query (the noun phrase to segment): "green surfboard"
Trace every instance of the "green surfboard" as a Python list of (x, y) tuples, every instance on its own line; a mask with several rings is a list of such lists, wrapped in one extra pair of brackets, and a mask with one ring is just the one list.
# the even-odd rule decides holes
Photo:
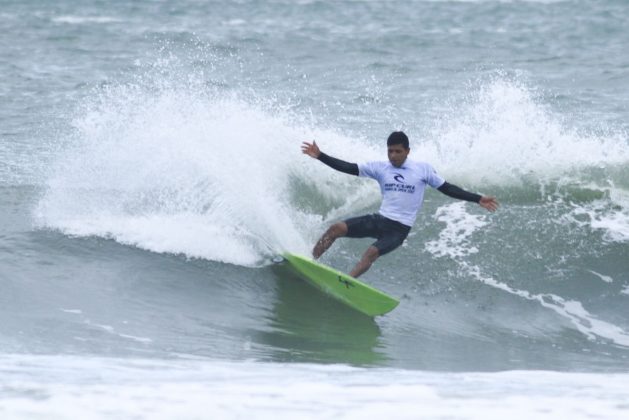
[(283, 256), (293, 269), (303, 276), (313, 285), (325, 293), (362, 313), (372, 317), (386, 314), (392, 310), (399, 304), (398, 300), (346, 274), (306, 257), (284, 252)]

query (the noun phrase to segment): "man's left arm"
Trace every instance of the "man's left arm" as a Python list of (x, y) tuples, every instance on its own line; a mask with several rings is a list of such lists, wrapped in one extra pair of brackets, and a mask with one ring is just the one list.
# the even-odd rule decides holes
[(482, 196), (478, 194), (469, 192), (455, 185), (445, 182), (441, 186), (437, 188), (440, 192), (453, 198), (477, 203), (484, 208), (492, 212), (498, 208), (499, 204), (494, 196)]

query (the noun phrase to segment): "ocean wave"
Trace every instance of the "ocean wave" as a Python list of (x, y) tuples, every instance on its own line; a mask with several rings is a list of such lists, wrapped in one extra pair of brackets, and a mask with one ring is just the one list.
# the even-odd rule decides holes
[[(104, 86), (78, 107), (73, 129), (72, 147), (63, 150), (46, 181), (46, 192), (34, 212), (37, 225), (80, 236), (95, 235), (156, 252), (166, 252), (247, 266), (266, 264), (272, 256), (287, 250), (306, 253), (326, 223), (377, 206), (379, 198), (376, 184), (337, 173), (300, 153), (300, 142), (315, 138), (325, 152), (353, 162), (386, 159), (384, 145), (376, 147), (373, 140), (347, 135), (295, 110), (263, 97), (206, 84), (207, 77), (166, 60), (130, 83)], [(512, 81), (500, 79), (487, 83), (453, 115), (434, 127), (429, 141), (412, 143), (412, 158), (431, 162), (448, 181), (495, 196), (508, 203), (546, 204), (549, 200), (590, 204), (597, 200), (609, 201), (610, 189), (626, 181), (622, 167), (629, 159), (628, 149), (621, 133), (605, 136), (585, 135), (567, 127), (546, 107), (539, 104), (530, 90)], [(590, 214), (592, 227), (625, 232), (627, 206), (625, 202), (614, 216)], [(625, 236), (611, 233), (614, 239)]]

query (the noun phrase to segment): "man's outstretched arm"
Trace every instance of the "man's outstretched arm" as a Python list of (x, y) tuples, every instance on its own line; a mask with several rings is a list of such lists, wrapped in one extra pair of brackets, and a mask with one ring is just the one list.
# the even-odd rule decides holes
[(477, 203), (489, 211), (493, 212), (498, 208), (499, 204), (495, 198), (490, 196), (484, 196), (466, 191), (459, 187), (444, 181), (444, 184), (437, 188), (440, 192), (453, 198)]
[(320, 151), (320, 150), (315, 141), (313, 143), (303, 142), (302, 145), (302, 152), (307, 155), (319, 160), (328, 166), (336, 170), (352, 175), (359, 176), (359, 169), (357, 164), (344, 161), (330, 156)]

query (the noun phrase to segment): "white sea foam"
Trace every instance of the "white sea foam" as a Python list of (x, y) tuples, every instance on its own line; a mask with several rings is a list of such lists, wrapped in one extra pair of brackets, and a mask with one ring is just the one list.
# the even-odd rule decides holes
[(577, 419), (624, 418), (629, 414), (627, 382), (628, 374), (563, 373), (544, 371), (518, 371), (494, 373), (439, 373), (390, 369), (369, 369), (319, 365), (245, 363), (230, 363), (200, 360), (169, 360), (112, 359), (57, 356), (0, 355), (0, 366), (3, 382), (0, 392), (0, 413), (7, 418), (52, 419), (73, 418), (92, 419), (115, 418), (161, 419), (180, 418), (216, 418), (305, 419), (336, 418), (359, 419), (388, 417), (394, 409), (395, 418), (406, 419), (521, 419)]
[(564, 217), (564, 220), (582, 227), (587, 226), (592, 229), (601, 231), (605, 240), (612, 242), (629, 242), (629, 194), (618, 188), (612, 188), (610, 191), (610, 198), (603, 200), (596, 200), (587, 204), (573, 205), (574, 209)]

